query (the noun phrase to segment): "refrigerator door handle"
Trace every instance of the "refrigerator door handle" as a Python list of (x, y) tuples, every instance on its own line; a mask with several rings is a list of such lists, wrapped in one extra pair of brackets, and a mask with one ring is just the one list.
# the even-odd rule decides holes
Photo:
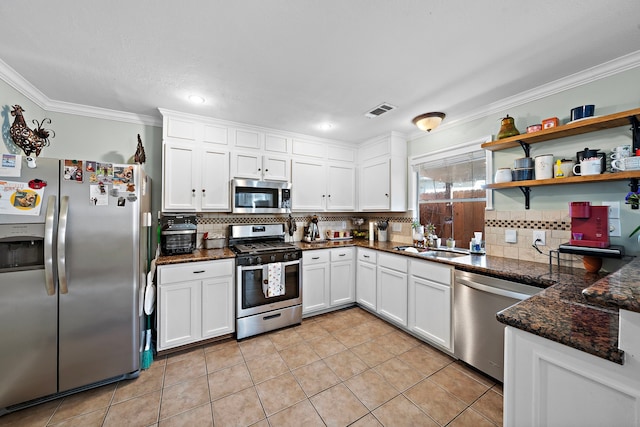
[(55, 294), (55, 290), (53, 270), (53, 241), (54, 231), (56, 196), (51, 195), (48, 199), (48, 203), (45, 218), (44, 243), (44, 257), (45, 279), (45, 288), (48, 295), (51, 296)]
[(69, 196), (62, 196), (60, 204), (60, 214), (58, 228), (57, 254), (58, 262), (58, 270), (60, 293), (64, 294), (68, 293), (66, 270), (66, 234), (68, 217), (69, 201)]

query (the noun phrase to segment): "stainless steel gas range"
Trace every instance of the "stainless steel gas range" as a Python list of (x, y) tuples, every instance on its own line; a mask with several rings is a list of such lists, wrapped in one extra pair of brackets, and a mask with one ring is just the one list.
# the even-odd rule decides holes
[(284, 242), (284, 224), (256, 224), (254, 225), (231, 225), (229, 232), (229, 246), (236, 254), (236, 298), (237, 302), (236, 317), (236, 331), (238, 339), (301, 323), (302, 317), (302, 293), (301, 250), (292, 244)]

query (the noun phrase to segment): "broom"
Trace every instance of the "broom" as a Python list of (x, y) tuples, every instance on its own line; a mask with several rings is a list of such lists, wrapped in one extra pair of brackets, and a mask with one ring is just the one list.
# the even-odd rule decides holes
[[(155, 300), (155, 290), (153, 286), (153, 277), (155, 270), (156, 259), (158, 255), (158, 251), (156, 251), (156, 257), (150, 261), (148, 268), (146, 285), (144, 299), (144, 308), (146, 327), (144, 340), (145, 344), (144, 348), (141, 354), (141, 369), (145, 370), (148, 369), (153, 361), (153, 351), (151, 347), (151, 340), (152, 336), (151, 325), (151, 317)], [(151, 235), (150, 223), (147, 232), (148, 233), (147, 252), (148, 250), (147, 259), (151, 260), (151, 243), (150, 239)]]

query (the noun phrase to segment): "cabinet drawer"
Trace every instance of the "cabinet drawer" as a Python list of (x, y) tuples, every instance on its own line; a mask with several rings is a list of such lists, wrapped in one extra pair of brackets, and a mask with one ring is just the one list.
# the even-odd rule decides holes
[(373, 250), (364, 249), (358, 248), (357, 259), (364, 262), (376, 264), (377, 260), (377, 252)]
[(330, 256), (330, 251), (324, 250), (315, 250), (311, 251), (303, 251), (303, 265), (309, 265), (329, 262)]
[(331, 262), (340, 261), (352, 260), (353, 258), (353, 248), (351, 247), (347, 247), (343, 248), (335, 248), (330, 250), (331, 254)]
[(429, 261), (419, 261), (411, 260), (411, 274), (414, 276), (419, 277), (450, 286), (451, 282), (453, 268)]
[(158, 266), (159, 280), (159, 285), (208, 278), (213, 277), (228, 276), (233, 274), (234, 265), (234, 261), (230, 260), (203, 262), (188, 263), (176, 265)]
[(378, 255), (378, 266), (380, 266), (395, 270), (406, 273), (408, 270), (408, 258), (404, 256), (396, 255), (390, 255), (382, 253)]

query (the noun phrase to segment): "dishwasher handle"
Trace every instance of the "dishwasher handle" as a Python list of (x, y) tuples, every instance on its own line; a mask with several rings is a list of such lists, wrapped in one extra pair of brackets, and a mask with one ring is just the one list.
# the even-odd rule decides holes
[(481, 291), (496, 295), (502, 296), (515, 299), (522, 301), (528, 298), (532, 295), (492, 286), (484, 284), (458, 277), (456, 279), (456, 283)]

